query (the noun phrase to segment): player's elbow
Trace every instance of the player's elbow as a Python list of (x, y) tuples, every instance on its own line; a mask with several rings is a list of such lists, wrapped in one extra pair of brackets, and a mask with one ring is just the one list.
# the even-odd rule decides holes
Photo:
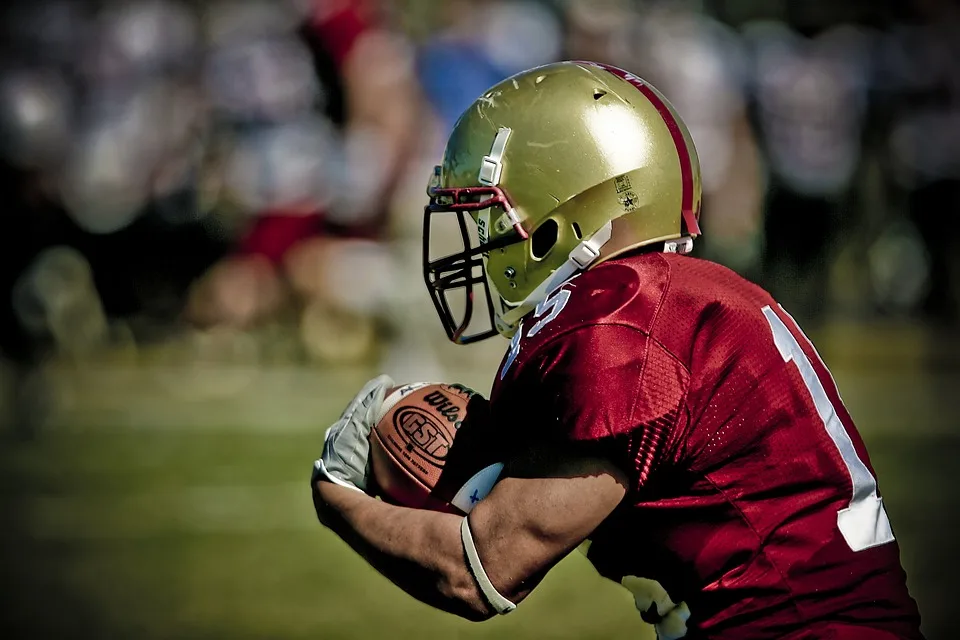
[(450, 604), (448, 611), (466, 620), (473, 622), (483, 622), (497, 615), (485, 600), (472, 575), (466, 567), (459, 567), (451, 566), (444, 572), (437, 586), (439, 592)]
[(325, 500), (323, 494), (325, 482), (321, 481), (314, 482), (312, 494), (315, 510), (319, 523), (328, 528), (332, 528), (337, 514), (336, 510)]
[(491, 611), (480, 611), (471, 608), (466, 610), (460, 614), (460, 617), (468, 621), (477, 623), (489, 620), (495, 616), (495, 613)]
[[(455, 606), (447, 609), (452, 613), (472, 622), (482, 622), (497, 616), (497, 611), (484, 594), (469, 568), (464, 562), (448, 568), (438, 586), (438, 590), (444, 598), (451, 602), (456, 602)], [(515, 589), (501, 588), (499, 595), (516, 605), (524, 600), (532, 588), (529, 584), (522, 582)]]

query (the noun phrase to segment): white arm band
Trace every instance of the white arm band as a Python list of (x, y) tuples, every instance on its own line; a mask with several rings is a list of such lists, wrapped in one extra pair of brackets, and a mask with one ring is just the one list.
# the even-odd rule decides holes
[(498, 592), (489, 579), (483, 567), (476, 548), (469, 525), (468, 518), (464, 516), (461, 526), (461, 536), (463, 545), (471, 571), (480, 589), (488, 602), (498, 614), (504, 615), (514, 610), (516, 605), (504, 597)]

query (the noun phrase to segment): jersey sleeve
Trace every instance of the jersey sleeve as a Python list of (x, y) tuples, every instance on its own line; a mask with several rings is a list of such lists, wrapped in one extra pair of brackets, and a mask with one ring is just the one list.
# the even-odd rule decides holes
[(636, 328), (615, 324), (597, 324), (578, 328), (555, 337), (542, 345), (514, 373), (508, 384), (516, 393), (507, 392), (504, 397), (525, 398), (534, 411), (515, 411), (542, 433), (539, 437), (600, 445), (613, 452), (617, 462), (623, 462), (640, 486), (644, 484), (655, 468), (661, 463), (665, 447), (680, 415), (688, 383), (686, 369), (657, 342)]

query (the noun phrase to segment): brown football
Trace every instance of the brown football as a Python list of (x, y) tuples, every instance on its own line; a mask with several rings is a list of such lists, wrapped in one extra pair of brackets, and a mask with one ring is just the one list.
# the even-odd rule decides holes
[(474, 433), (486, 417), (487, 401), (468, 388), (458, 384), (413, 383), (390, 390), (381, 408), (378, 421), (370, 436), (370, 452), (373, 475), (378, 495), (386, 500), (403, 506), (459, 513), (469, 512), (472, 505), (488, 493), (499, 475), (502, 465), (482, 455), (482, 447), (453, 445), (473, 438), (469, 435), (457, 439), (466, 424), (475, 427), (464, 431)]

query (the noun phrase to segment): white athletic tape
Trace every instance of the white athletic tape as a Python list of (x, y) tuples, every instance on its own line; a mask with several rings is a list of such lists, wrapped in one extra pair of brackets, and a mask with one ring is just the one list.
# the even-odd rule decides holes
[(461, 526), (461, 537), (470, 568), (482, 592), (489, 603), (498, 614), (504, 615), (516, 609), (516, 605), (501, 595), (489, 579), (483, 567), (473, 540), (469, 525), (468, 518), (464, 516)]

